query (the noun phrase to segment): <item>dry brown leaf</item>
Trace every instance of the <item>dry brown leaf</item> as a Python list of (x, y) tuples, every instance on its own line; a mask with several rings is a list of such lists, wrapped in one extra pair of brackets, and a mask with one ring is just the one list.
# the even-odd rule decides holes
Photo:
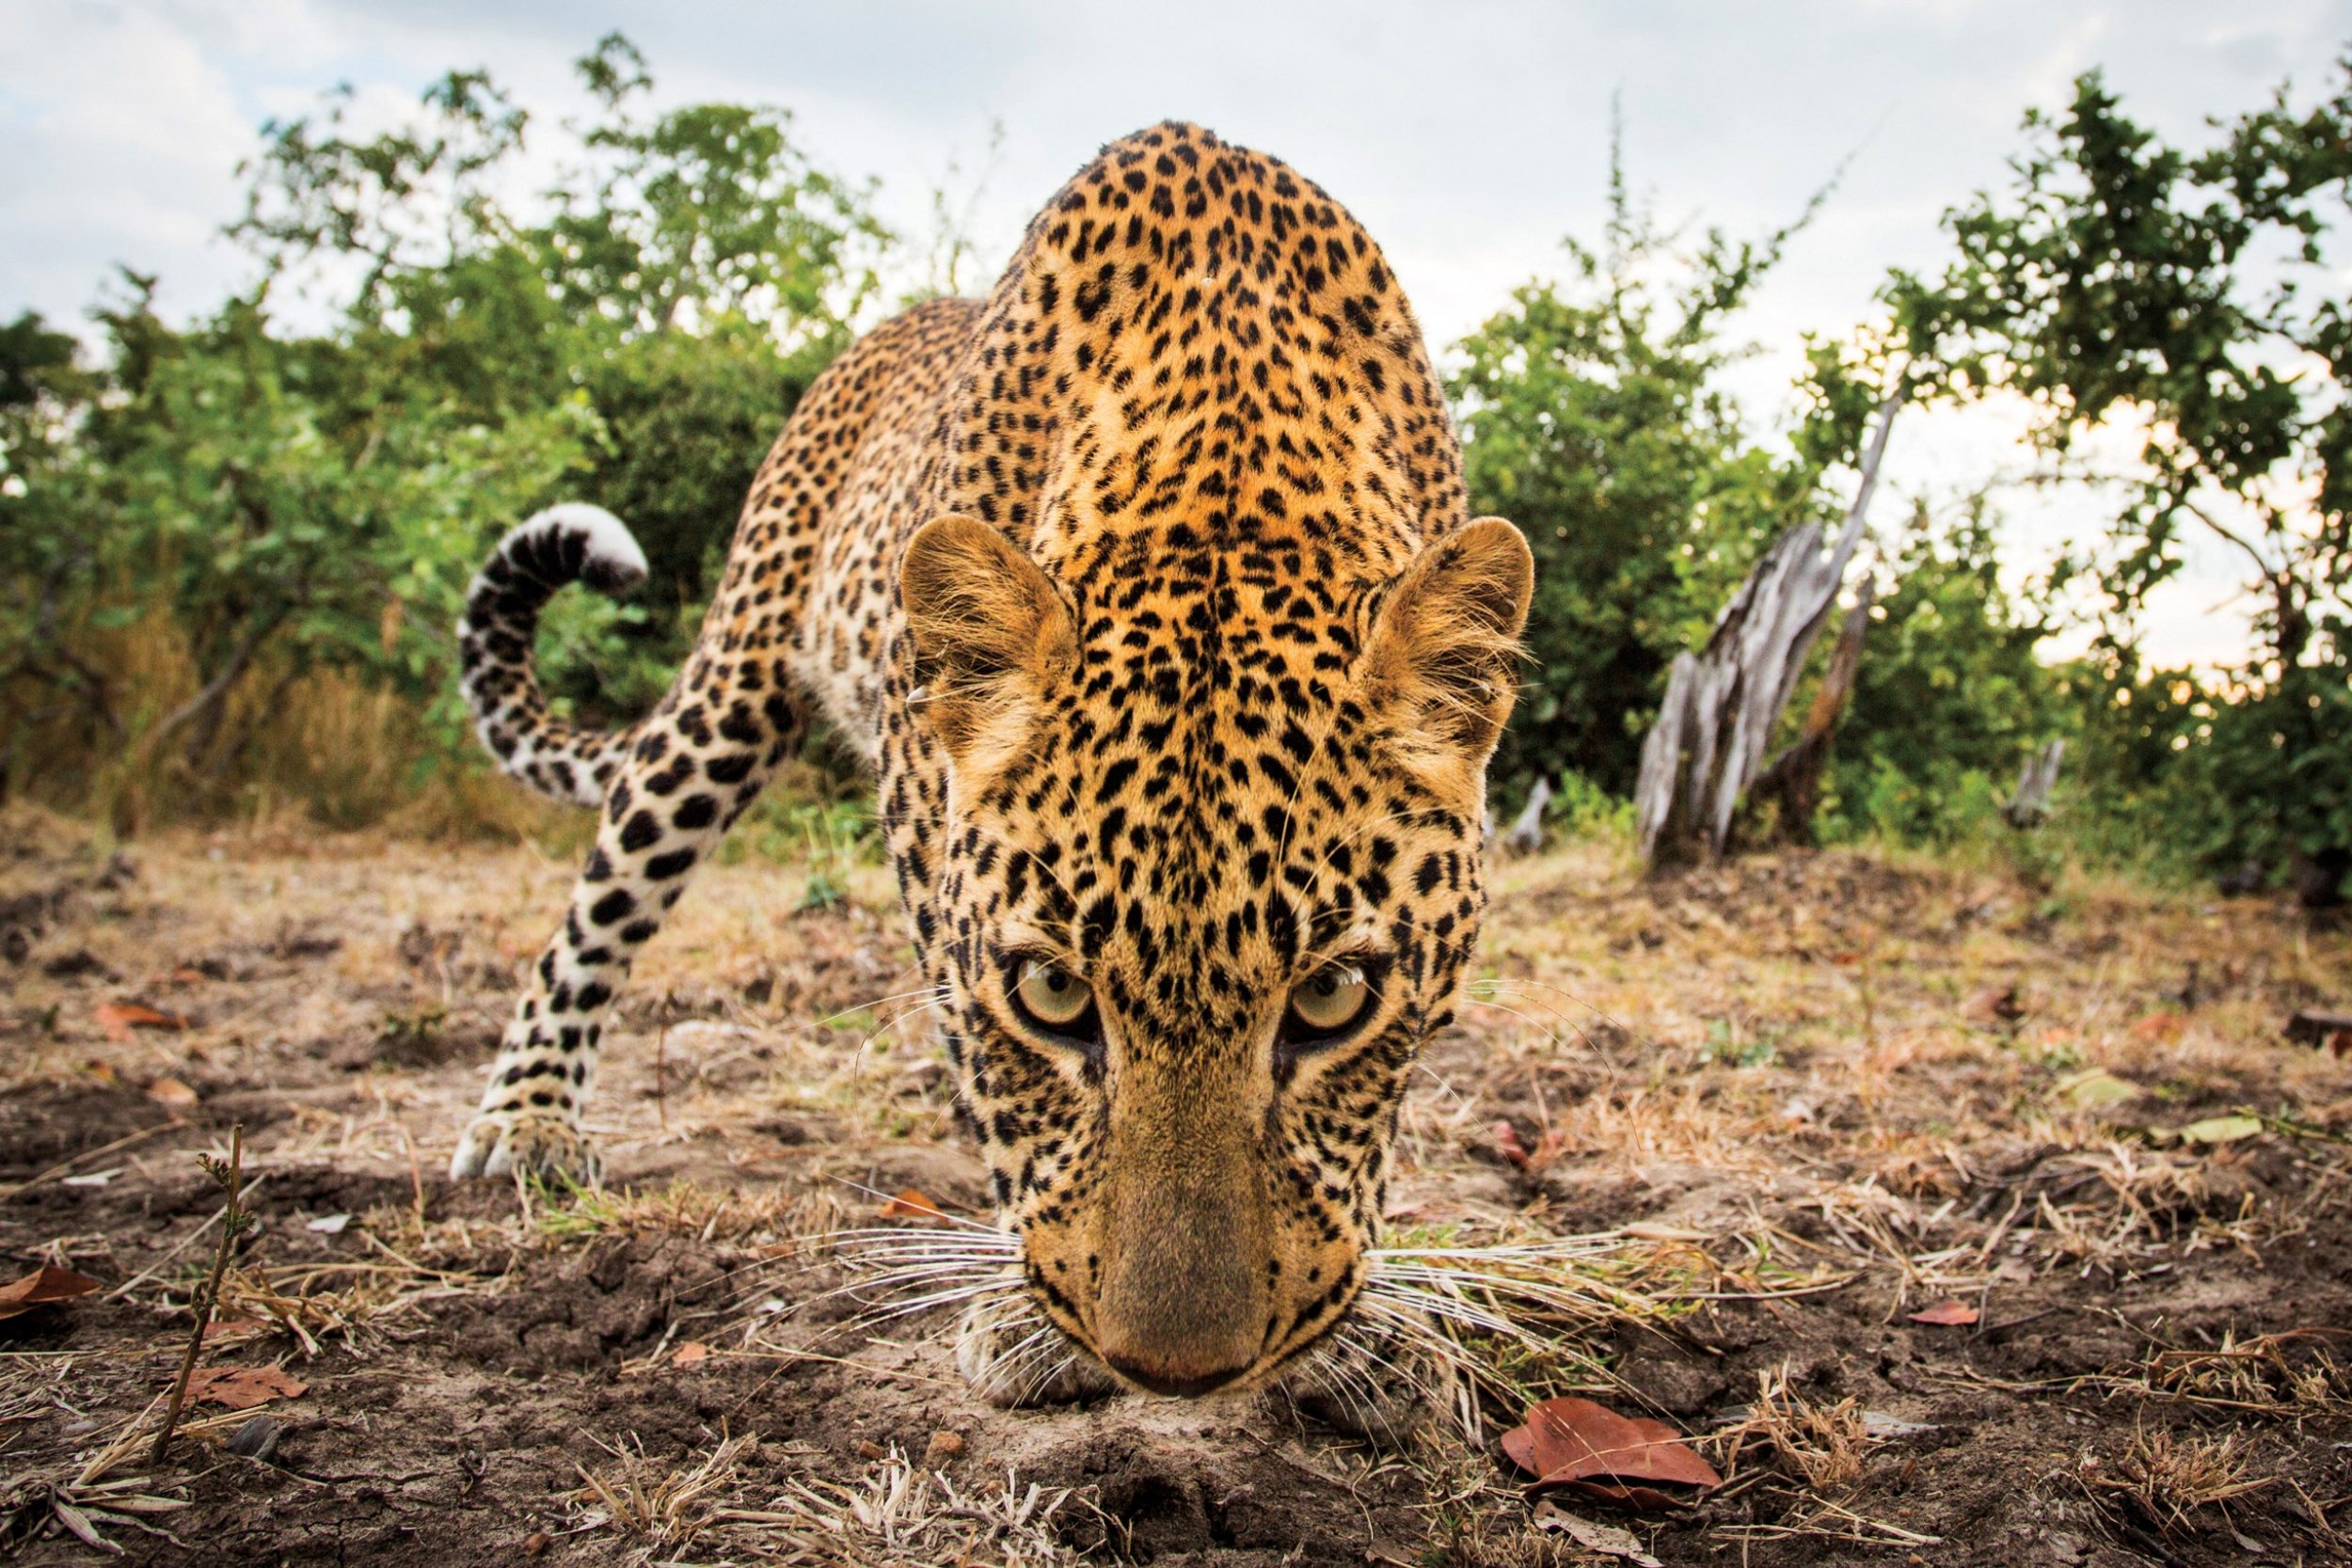
[(1911, 1322), (1932, 1326), (1973, 1326), (1980, 1321), (1979, 1309), (1956, 1299), (1939, 1303), (1909, 1315)]
[(43, 1265), (33, 1273), (0, 1288), (0, 1320), (13, 1317), (40, 1306), (90, 1294), (101, 1288), (99, 1283), (72, 1271), (52, 1265)]
[(176, 1109), (193, 1108), (199, 1101), (199, 1095), (192, 1087), (177, 1078), (167, 1076), (156, 1080), (148, 1086), (147, 1094), (150, 1099), (160, 1104)]
[(136, 1028), (177, 1031), (189, 1027), (185, 1018), (135, 1003), (109, 1003), (99, 1006), (94, 1014), (95, 1021), (109, 1038), (119, 1041), (128, 1041)]
[(707, 1358), (711, 1348), (704, 1341), (689, 1340), (680, 1344), (670, 1355), (670, 1364), (675, 1368), (686, 1368), (695, 1366)]
[(1532, 1406), (1524, 1424), (1502, 1436), (1503, 1452), (1541, 1486), (1568, 1485), (1638, 1507), (1668, 1506), (1680, 1499), (1642, 1483), (1687, 1486), (1704, 1491), (1722, 1484), (1722, 1477), (1666, 1424), (1645, 1418), (1627, 1418), (1585, 1399), (1560, 1396)]
[(948, 1217), (933, 1200), (917, 1189), (909, 1187), (900, 1191), (888, 1199), (880, 1209), (880, 1217), (886, 1219), (900, 1218), (914, 1218), (944, 1221)]
[(1626, 1529), (1591, 1520), (1565, 1510), (1547, 1500), (1537, 1503), (1531, 1519), (1538, 1529), (1565, 1534), (1585, 1550), (1621, 1559), (1642, 1568), (1663, 1568), (1660, 1560), (1644, 1550), (1638, 1538)]
[(282, 1398), (295, 1398), (307, 1391), (308, 1385), (275, 1367), (217, 1367), (199, 1370), (189, 1380), (188, 1398), (193, 1401), (209, 1401), (233, 1410), (243, 1411)]

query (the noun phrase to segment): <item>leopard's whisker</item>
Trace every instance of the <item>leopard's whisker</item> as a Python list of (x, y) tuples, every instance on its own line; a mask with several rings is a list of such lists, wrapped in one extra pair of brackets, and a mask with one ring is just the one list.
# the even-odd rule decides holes
[[(1456, 1414), (1466, 1433), (1484, 1430), (1478, 1415), (1478, 1394), (1481, 1390), (1507, 1399), (1517, 1392), (1487, 1359), (1477, 1354), (1432, 1320), (1425, 1311), (1359, 1298), (1368, 1315), (1379, 1318), (1399, 1339), (1409, 1343), (1422, 1354), (1446, 1363), (1458, 1374)], [(1540, 1349), (1543, 1342), (1530, 1336), (1515, 1335), (1510, 1338), (1531, 1349)], [(1438, 1398), (1424, 1394), (1433, 1405), (1443, 1402)]]
[[(1435, 1405), (1441, 1402), (1439, 1394), (1426, 1380), (1402, 1367), (1379, 1351), (1369, 1337), (1346, 1329), (1343, 1324), (1343, 1331), (1349, 1334), (1348, 1343), (1357, 1354), (1409, 1388), (1425, 1402)], [(1431, 1335), (1416, 1341), (1433, 1349), (1440, 1349), (1449, 1364), (1458, 1365), (1459, 1350), (1445, 1335)]]
[[(1498, 998), (1508, 998), (1537, 1010), (1552, 1022), (1547, 1037), (1564, 1043), (1571, 1037), (1577, 1048), (1599, 1057), (1613, 1073), (1617, 1065), (1601, 1055), (1601, 1046), (1587, 1024), (1545, 999), (1525, 994), (1527, 988), (1557, 990), (1535, 982), (1521, 982), (1504, 977), (1469, 982), (1462, 990), (1465, 1002), (1511, 1012)], [(1632, 1032), (1596, 1007), (1590, 1009), (1602, 1022), (1625, 1030), (1629, 1037)], [(1546, 1027), (1539, 1021), (1514, 1013), (1534, 1026)]]
[(913, 1243), (949, 1241), (968, 1248), (997, 1247), (1012, 1251), (1020, 1245), (1019, 1233), (983, 1225), (977, 1232), (966, 1230), (949, 1232), (900, 1225), (862, 1227), (820, 1233), (804, 1238), (808, 1243), (852, 1247), (892, 1242)]
[(895, 1003), (926, 998), (942, 1001), (948, 1000), (947, 987), (942, 985), (927, 985), (904, 991), (868, 999), (843, 1008), (814, 1022), (811, 1028), (823, 1028), (858, 1012), (888, 1006)]
[[(1572, 1025), (1563, 1028), (1553, 1027), (1514, 1007), (1489, 998), (1466, 993), (1464, 999), (1465, 1005), (1488, 1008), (1506, 1013), (1531, 1027), (1541, 1032), (1547, 1046), (1563, 1050), (1581, 1049), (1597, 1052), (1598, 1048), (1582, 1029)], [(1571, 1029), (1576, 1037), (1572, 1044), (1567, 1037)]]
[[(782, 1266), (794, 1259), (777, 1259), (748, 1264), (709, 1283), (730, 1287), (713, 1307), (704, 1309), (703, 1315), (738, 1304), (749, 1296), (790, 1281), (833, 1269), (870, 1270), (874, 1264), (959, 1263), (973, 1269), (999, 1269), (1018, 1258), (1018, 1243), (1001, 1246), (970, 1233), (879, 1230), (861, 1233), (874, 1240), (861, 1240), (833, 1255), (799, 1260), (791, 1267)], [(905, 1238), (903, 1245), (885, 1239)], [(869, 1272), (865, 1278), (869, 1285), (874, 1277)]]
[(992, 1388), (1002, 1394), (1011, 1395), (1019, 1388), (1025, 1398), (1029, 1386), (1028, 1375), (1035, 1361), (1050, 1362), (1057, 1350), (1054, 1337), (1058, 1332), (1052, 1323), (1037, 1317), (1032, 1309), (1031, 1315), (1002, 1326), (1007, 1331), (1020, 1327), (1024, 1323), (1035, 1322), (1039, 1324), (996, 1359), (988, 1371), (987, 1380)]
[(894, 1032), (899, 1025), (910, 1019), (928, 1012), (942, 1010), (947, 1006), (947, 998), (943, 998), (902, 1008), (880, 1023), (861, 1038), (853, 1055), (862, 1060), (865, 1053), (874, 1043)]
[(893, 1291), (938, 1279), (960, 1279), (974, 1284), (1010, 1285), (1018, 1280), (972, 1281), (970, 1265), (959, 1262), (928, 1261), (905, 1266), (856, 1278), (809, 1299), (813, 1303), (846, 1295), (853, 1296)]
[(1535, 1241), (1462, 1247), (1424, 1246), (1380, 1247), (1368, 1250), (1365, 1256), (1378, 1264), (1422, 1259), (1576, 1261), (1615, 1251), (1623, 1247), (1625, 1237), (1613, 1231), (1547, 1238)]
[(1444, 1267), (1390, 1261), (1381, 1265), (1375, 1275), (1379, 1283), (1423, 1289), (1457, 1301), (1473, 1291), (1488, 1298), (1513, 1298), (1570, 1319), (1594, 1320), (1607, 1317), (1628, 1305), (1622, 1292), (1601, 1282), (1582, 1280), (1555, 1281), (1525, 1275), (1459, 1267)]
[(951, 1254), (916, 1254), (892, 1259), (883, 1267), (868, 1260), (844, 1267), (848, 1276), (838, 1289), (844, 1291), (885, 1289), (908, 1282), (939, 1277), (961, 1277), (976, 1283), (1018, 1284), (1023, 1276), (1008, 1257), (981, 1258)]
[(839, 1246), (830, 1258), (818, 1260), (820, 1267), (831, 1263), (856, 1268), (871, 1259), (908, 1257), (946, 1257), (1000, 1261), (1015, 1259), (1021, 1255), (1019, 1245), (973, 1244), (977, 1239), (970, 1233), (950, 1232), (921, 1240), (893, 1243), (879, 1240), (851, 1242)]
[(1523, 1326), (1467, 1303), (1430, 1291), (1404, 1286), (1367, 1286), (1359, 1298), (1374, 1298), (1367, 1305), (1381, 1307), (1392, 1305), (1420, 1310), (1431, 1317), (1455, 1323), (1462, 1326), (1524, 1342), (1534, 1342)]
[[(1319, 1365), (1327, 1375), (1327, 1389), (1347, 1407), (1357, 1430), (1367, 1433), (1376, 1430), (1371, 1410), (1379, 1403), (1378, 1390), (1363, 1370), (1336, 1355), (1325, 1354)], [(1365, 1396), (1358, 1399), (1359, 1389)]]
[(1021, 1373), (1018, 1400), (1021, 1403), (1030, 1403), (1060, 1375), (1076, 1362), (1076, 1357), (1062, 1338), (1049, 1337), (1044, 1342), (1027, 1354), (1015, 1370)]
[[(963, 1229), (990, 1235), (1004, 1236), (1010, 1234), (998, 1227), (933, 1210), (932, 1213), (938, 1218)], [(833, 1179), (856, 1192), (888, 1202), (894, 1196), (849, 1179), (837, 1176)]]
[(1037, 1375), (1024, 1386), (1022, 1400), (1024, 1403), (1032, 1402), (1068, 1370), (1078, 1364), (1078, 1357), (1073, 1353), (1065, 1352), (1059, 1358), (1049, 1363)]
[(998, 1286), (976, 1286), (930, 1293), (909, 1300), (876, 1304), (843, 1326), (865, 1327), (911, 1316), (937, 1307), (979, 1300), (1002, 1293), (1009, 1287)]
[(1548, 990), (1566, 999), (1572, 1005), (1587, 1010), (1605, 1023), (1625, 1030), (1629, 1036), (1634, 1036), (1635, 1032), (1607, 1010), (1566, 989), (1548, 982), (1538, 981), (1520, 976), (1495, 976), (1470, 982), (1466, 990), (1518, 988)]

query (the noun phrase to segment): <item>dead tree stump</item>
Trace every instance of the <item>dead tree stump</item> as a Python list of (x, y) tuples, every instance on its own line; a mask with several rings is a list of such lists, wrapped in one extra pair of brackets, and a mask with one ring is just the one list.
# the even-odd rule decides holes
[(1735, 813), (1764, 765), (1766, 748), (1839, 590), (1871, 499), (1899, 397), (1884, 401), (1863, 463), (1856, 497), (1831, 551), (1822, 554), (1822, 530), (1811, 520), (1788, 532), (1766, 552), (1723, 613), (1703, 650), (1676, 657), (1659, 718), (1645, 743), (1635, 797), (1641, 850), (1652, 869), (1720, 858), (1727, 847)]
[(1814, 842), (1813, 822), (1820, 800), (1821, 783), (1832, 751), (1835, 733), (1852, 694), (1860, 662), (1864, 638), (1875, 595), (1876, 580), (1866, 578), (1845, 620), (1800, 736), (1767, 764), (1747, 793), (1751, 809), (1770, 801), (1776, 806), (1772, 836), (1782, 841), (1808, 846)]
[(2039, 828), (2050, 815), (2050, 800), (2065, 751), (2064, 738), (2054, 738), (2039, 751), (2029, 755), (2022, 767), (2018, 785), (2012, 797), (2002, 808), (2002, 816), (2011, 827), (2023, 832)]

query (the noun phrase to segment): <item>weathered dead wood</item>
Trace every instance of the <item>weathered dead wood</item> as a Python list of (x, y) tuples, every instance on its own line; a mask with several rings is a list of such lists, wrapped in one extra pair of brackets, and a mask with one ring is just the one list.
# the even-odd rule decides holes
[(1899, 393), (1883, 402), (1864, 458), (1856, 497), (1832, 549), (1823, 555), (1821, 527), (1811, 520), (1785, 534), (1766, 552), (1723, 613), (1703, 650), (1677, 656), (1657, 722), (1645, 744), (1635, 800), (1642, 852), (1653, 868), (1721, 857), (1728, 842), (1734, 814), (1762, 768), (1773, 729), (1836, 600), (1874, 492)]
[(1543, 814), (1555, 793), (1548, 779), (1539, 778), (1531, 791), (1521, 812), (1502, 836), (1502, 848), (1515, 857), (1534, 854), (1541, 847), (1543, 839)]
[(1875, 578), (1866, 578), (1848, 613), (1799, 737), (1767, 765), (1747, 792), (1751, 809), (1771, 800), (1776, 807), (1772, 836), (1782, 842), (1807, 845), (1814, 843), (1813, 824), (1820, 801), (1821, 782), (1833, 747), (1835, 732), (1852, 695), (1876, 588)]
[(2063, 738), (2054, 738), (2022, 764), (2018, 785), (2011, 799), (2002, 808), (2002, 815), (2010, 826), (2024, 832), (2040, 827), (2050, 816), (2050, 797), (2057, 781), (2066, 747)]

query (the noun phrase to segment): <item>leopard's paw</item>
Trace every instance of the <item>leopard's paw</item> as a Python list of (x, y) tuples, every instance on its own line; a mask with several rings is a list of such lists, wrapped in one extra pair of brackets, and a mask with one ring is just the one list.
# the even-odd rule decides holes
[(509, 1112), (482, 1112), (468, 1127), (450, 1165), (453, 1180), (501, 1177), (522, 1173), (588, 1185), (596, 1182), (601, 1169), (596, 1148), (577, 1123), (563, 1115), (542, 1111)]
[(983, 1297), (966, 1309), (958, 1331), (955, 1353), (958, 1369), (978, 1395), (999, 1408), (1017, 1408), (1079, 1402), (1118, 1392), (1120, 1386), (1104, 1367), (1044, 1318), (1023, 1291)]
[(1343, 1433), (1388, 1447), (1404, 1448), (1420, 1430), (1454, 1418), (1460, 1399), (1460, 1376), (1454, 1359), (1413, 1334), (1375, 1328), (1361, 1323), (1345, 1323), (1309, 1352), (1271, 1387), (1276, 1398), (1284, 1398), (1301, 1414)]

